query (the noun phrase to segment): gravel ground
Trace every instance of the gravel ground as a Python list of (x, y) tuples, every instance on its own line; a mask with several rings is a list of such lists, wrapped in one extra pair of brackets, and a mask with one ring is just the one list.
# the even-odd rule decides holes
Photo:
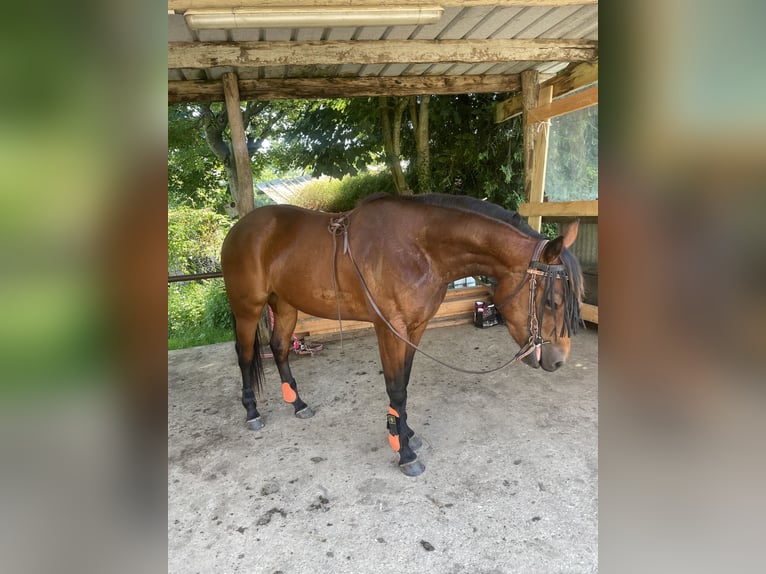
[[(484, 376), (459, 374), (420, 356), (415, 359), (409, 390), (409, 422), (424, 443), (418, 455), (427, 468), (422, 477), (408, 478), (399, 471), (386, 439), (385, 416), (388, 403), (373, 332), (344, 337), (343, 350), (338, 340), (325, 340), (325, 349), (314, 356), (293, 356), (291, 362), (302, 398), (317, 412), (313, 418), (300, 421), (282, 401), (279, 377), (272, 360), (266, 360), (266, 387), (259, 408), (267, 427), (258, 432), (246, 431), (239, 397), (241, 383), (232, 342), (169, 352), (168, 473), (168, 568), (170, 573), (376, 573), (398, 571), (447, 574), (512, 573), (580, 573), (597, 571), (597, 509), (598, 505), (597, 414), (598, 332), (593, 326), (574, 338), (569, 363), (553, 374), (519, 365)], [(486, 329), (463, 325), (427, 330), (422, 343), (427, 351), (471, 369), (501, 365), (517, 348), (502, 325)]]

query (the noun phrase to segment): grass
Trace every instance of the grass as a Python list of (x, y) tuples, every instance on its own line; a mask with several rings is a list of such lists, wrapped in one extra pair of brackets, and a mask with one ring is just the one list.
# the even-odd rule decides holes
[(168, 350), (174, 350), (211, 344), (225, 342), (234, 342), (234, 333), (232, 328), (212, 327), (202, 327), (198, 329), (187, 329), (184, 333), (175, 335), (169, 336), (168, 341)]

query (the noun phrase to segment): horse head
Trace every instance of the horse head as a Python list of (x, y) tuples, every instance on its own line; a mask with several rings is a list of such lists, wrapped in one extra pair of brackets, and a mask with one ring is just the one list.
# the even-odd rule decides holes
[(567, 248), (573, 244), (577, 236), (578, 226), (576, 222), (567, 227), (562, 235), (551, 241), (535, 240), (531, 246), (529, 265), (523, 272), (510, 273), (498, 278), (494, 299), (512, 337), (523, 350), (529, 351), (522, 360), (529, 366), (554, 372), (568, 360), (570, 349), (570, 337), (576, 332), (580, 322), (580, 308), (583, 290), (583, 281), (579, 263)]

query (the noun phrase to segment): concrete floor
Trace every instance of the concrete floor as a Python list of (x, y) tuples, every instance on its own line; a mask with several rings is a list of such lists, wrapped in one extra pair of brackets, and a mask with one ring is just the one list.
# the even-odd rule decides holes
[[(451, 574), (508, 573), (584, 573), (597, 571), (597, 330), (593, 327), (574, 337), (569, 363), (554, 374), (518, 365), (487, 376), (463, 375), (416, 356), (409, 391), (409, 422), (425, 443), (418, 455), (427, 467), (422, 477), (408, 478), (396, 468), (397, 456), (388, 446), (384, 421), (388, 403), (373, 332), (345, 337), (342, 353), (339, 341), (329, 341), (317, 356), (292, 356), (292, 366), (302, 397), (317, 413), (312, 419), (298, 420), (282, 401), (278, 374), (272, 360), (266, 360), (267, 385), (259, 409), (267, 425), (259, 432), (246, 431), (240, 398), (240, 378), (232, 343), (169, 352), (168, 567), (170, 573), (378, 573), (399, 572)], [(466, 325), (427, 330), (422, 345), (431, 353), (469, 368), (497, 367), (518, 349), (502, 325), (483, 330)]]

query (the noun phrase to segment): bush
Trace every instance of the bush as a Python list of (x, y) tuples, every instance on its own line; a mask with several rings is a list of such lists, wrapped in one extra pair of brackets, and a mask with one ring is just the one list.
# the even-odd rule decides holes
[[(212, 343), (234, 339), (229, 307), (222, 278), (213, 280), (173, 283), (168, 286), (168, 347), (172, 349)], [(168, 268), (170, 274), (187, 274), (220, 270), (219, 255), (224, 236), (233, 223), (229, 219), (208, 209), (194, 209), (183, 207), (168, 211)]]
[(295, 204), (305, 208), (330, 212), (341, 212), (353, 209), (360, 199), (379, 192), (395, 194), (395, 187), (391, 175), (386, 170), (378, 173), (367, 173), (355, 176), (344, 176), (342, 180), (334, 179), (322, 179), (307, 185), (292, 199)]
[(208, 282), (207, 288), (205, 293), (204, 310), (204, 323), (206, 327), (213, 329), (232, 329), (232, 315), (224, 284), (222, 279), (216, 279)]
[(173, 349), (235, 340), (230, 309), (222, 278), (212, 280), (171, 284), (168, 288), (168, 348)]
[(218, 267), (218, 258), (223, 238), (232, 224), (228, 217), (216, 213), (210, 209), (194, 209), (186, 207), (168, 210), (168, 267), (171, 272), (178, 273), (194, 273), (211, 271)]
[(206, 287), (202, 282), (186, 282), (184, 283), (175, 283), (168, 286), (168, 338), (176, 337), (199, 329), (204, 315)]

